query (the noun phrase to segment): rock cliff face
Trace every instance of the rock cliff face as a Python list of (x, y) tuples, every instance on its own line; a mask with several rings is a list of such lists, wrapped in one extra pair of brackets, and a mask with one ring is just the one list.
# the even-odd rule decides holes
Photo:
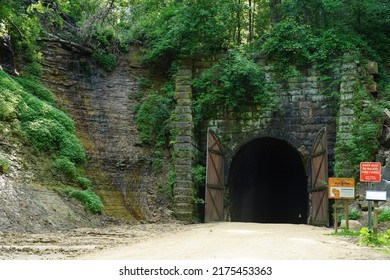
[(57, 182), (50, 171), (50, 167), (52, 163), (49, 158), (45, 155), (40, 156), (30, 148), (18, 137), (12, 134), (11, 123), (0, 122), (0, 157), (7, 160), (9, 166), (5, 173), (0, 172), (0, 232), (38, 232), (50, 230), (61, 230), (84, 226), (97, 226), (102, 224), (101, 216), (94, 215), (84, 210), (83, 206), (76, 200), (63, 197), (53, 190)]
[(12, 73), (10, 74), (15, 73), (15, 70), (14, 55), (12, 47), (10, 38), (8, 34), (4, 34), (6, 35), (0, 36), (0, 69), (4, 70), (5, 72)]
[(138, 80), (149, 72), (140, 67), (136, 61), (137, 50), (131, 51), (127, 56), (120, 59), (119, 64), (113, 72), (108, 73), (95, 67), (87, 55), (76, 49), (72, 49), (60, 42), (44, 41), (43, 83), (54, 92), (59, 102), (67, 113), (75, 120), (77, 135), (82, 141), (86, 150), (88, 161), (85, 167), (86, 176), (92, 180), (94, 189), (101, 197), (105, 205), (105, 213), (115, 218), (130, 220), (145, 219), (151, 221), (159, 220), (165, 211), (157, 205), (156, 189), (165, 179), (153, 172), (150, 157), (151, 152), (146, 148), (142, 146), (138, 136), (135, 117), (132, 108), (134, 104), (132, 97), (138, 89)]

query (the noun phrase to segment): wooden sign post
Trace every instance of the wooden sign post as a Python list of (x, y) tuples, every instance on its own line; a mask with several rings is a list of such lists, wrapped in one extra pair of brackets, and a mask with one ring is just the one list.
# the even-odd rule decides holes
[(366, 200), (368, 200), (368, 202), (374, 202), (374, 222), (373, 231), (375, 236), (378, 232), (378, 218), (379, 210), (378, 205), (379, 201), (386, 201), (387, 196), (387, 192), (385, 191), (366, 191)]
[(345, 203), (345, 214), (347, 230), (349, 227), (349, 215), (348, 200), (355, 199), (355, 182), (354, 178), (328, 178), (328, 199), (334, 199), (334, 208), (335, 228), (335, 232), (338, 232), (338, 224), (337, 201), (340, 199), (344, 199)]

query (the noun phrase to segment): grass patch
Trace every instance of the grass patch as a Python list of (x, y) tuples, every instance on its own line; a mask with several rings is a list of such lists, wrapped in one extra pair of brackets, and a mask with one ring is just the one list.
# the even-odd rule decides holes
[(52, 92), (45, 87), (38, 81), (31, 79), (22, 77), (18, 77), (14, 79), (17, 82), (28, 92), (32, 94), (40, 99), (49, 103), (49, 104), (53, 104), (55, 100), (54, 95)]
[(84, 205), (86, 210), (88, 210), (92, 212), (93, 213), (98, 214), (102, 212), (104, 208), (103, 202), (101, 201), (100, 197), (89, 188), (85, 190), (81, 190), (70, 187), (66, 187), (64, 188), (57, 188), (56, 191), (71, 198), (75, 198), (82, 202)]
[(331, 235), (336, 236), (359, 236), (360, 234), (360, 232), (358, 231), (352, 231), (348, 229), (345, 227), (341, 228), (338, 232), (336, 232), (331, 233)]
[(83, 177), (78, 177), (77, 176), (76, 181), (80, 186), (81, 187), (84, 189), (88, 189), (92, 188), (92, 184), (91, 180), (87, 179), (89, 178)]

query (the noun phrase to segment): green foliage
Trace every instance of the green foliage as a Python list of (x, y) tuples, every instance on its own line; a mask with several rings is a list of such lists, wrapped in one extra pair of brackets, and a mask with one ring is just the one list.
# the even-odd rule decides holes
[[(0, 70), (0, 120), (10, 122), (17, 123), (18, 125), (13, 126), (16, 133), (20, 133), (28, 142), (32, 147), (49, 155), (54, 157), (54, 167), (62, 172), (73, 180), (78, 176), (78, 171), (76, 164), (85, 162), (86, 156), (80, 141), (74, 134), (75, 129), (73, 121), (63, 112), (55, 108), (46, 101), (50, 101), (53, 94), (42, 86), (35, 78), (31, 77), (32, 81), (26, 77), (13, 79), (4, 72)], [(44, 100), (40, 99), (41, 96)]]
[(173, 198), (174, 187), (176, 183), (176, 174), (174, 170), (172, 169), (170, 169), (167, 173), (167, 193), (168, 197)]
[(363, 101), (368, 98), (364, 89), (356, 89), (354, 93), (354, 100), (352, 107), (355, 113), (355, 118), (352, 124), (352, 136), (342, 142), (337, 142), (334, 149), (335, 153), (335, 159), (336, 163), (334, 169), (336, 176), (343, 176), (343, 168), (352, 166), (355, 177), (358, 177), (359, 168), (360, 162), (371, 161), (379, 147), (379, 143), (378, 139), (382, 129), (382, 123), (383, 115), (380, 107), (375, 100), (371, 100), (370, 106), (363, 106)]
[(72, 161), (76, 163), (84, 163), (86, 160), (86, 156), (84, 150), (80, 141), (74, 134), (67, 133), (62, 137), (64, 138), (60, 139), (59, 144), (58, 156), (66, 157), (70, 159)]
[(369, 246), (390, 246), (390, 229), (385, 233), (379, 233), (375, 235), (372, 231), (365, 227), (360, 230), (360, 236), (359, 243), (360, 245)]
[[(15, 97), (4, 99), (0, 102), (8, 101), (2, 112), (3, 117), (14, 114), (21, 122), (22, 133), (28, 139), (32, 146), (41, 151), (53, 152), (60, 156), (68, 157), (72, 162), (80, 163), (85, 161), (85, 154), (80, 142), (74, 134), (75, 127), (73, 121), (63, 112), (59, 110), (37, 97), (31, 95), (30, 91), (36, 94), (39, 91), (44, 94), (46, 101), (48, 100), (48, 96), (53, 96), (51, 92), (41, 86), (38, 82), (25, 79), (16, 79), (17, 83), (21, 80), (24, 88), (18, 88), (16, 82), (8, 80), (7, 86), (11, 85), (11, 89), (16, 88), (19, 92), (18, 98)], [(13, 103), (13, 107), (7, 106)], [(11, 102), (13, 99), (15, 102)]]
[[(309, 26), (313, 31), (334, 29), (340, 39), (349, 34), (360, 41), (364, 41), (365, 49), (360, 49), (371, 56), (373, 52), (385, 54), (389, 52), (389, 39), (390, 23), (387, 16), (390, 10), (390, 3), (386, 0), (357, 0), (345, 1), (323, 0), (294, 0), (290, 1), (284, 1), (281, 7), (282, 20), (288, 20), (291, 18), (301, 25)], [(349, 39), (349, 43), (353, 42)]]
[(308, 25), (302, 25), (289, 18), (280, 22), (271, 30), (263, 36), (261, 48), (265, 55), (273, 59), (276, 72), (282, 77), (288, 77), (288, 66), (294, 65), (299, 69), (306, 68), (316, 62), (318, 69), (332, 70), (333, 60), (340, 57), (344, 52), (356, 52), (363, 43), (358, 40), (360, 39), (349, 34), (344, 35), (339, 33), (334, 29), (314, 30)]
[(331, 233), (331, 235), (338, 236), (359, 236), (360, 234), (360, 232), (356, 231), (352, 231), (346, 228), (347, 227), (342, 227), (340, 231)]
[(351, 210), (350, 212), (349, 210), (349, 214), (348, 216), (350, 220), (358, 220), (361, 216), (361, 212), (357, 210)]
[(157, 148), (163, 147), (163, 146), (168, 144), (169, 140), (169, 130), (170, 132), (169, 122), (173, 108), (173, 103), (174, 83), (166, 83), (162, 88), (160, 93), (154, 91), (149, 93), (145, 98), (137, 113), (137, 124), (141, 140), (146, 144), (153, 145)]
[(379, 223), (383, 222), (390, 221), (390, 209), (384, 209), (378, 216), (378, 222), (381, 222)]
[[(352, 210), (348, 212), (348, 216), (349, 220), (358, 220), (361, 216), (361, 212), (357, 210)], [(345, 220), (345, 215), (339, 215), (339, 220)]]
[(59, 188), (56, 190), (72, 198), (75, 198), (79, 200), (84, 203), (86, 209), (92, 212), (93, 213), (97, 214), (102, 212), (104, 208), (104, 205), (99, 196), (95, 193), (89, 188), (84, 190), (80, 190), (69, 187), (65, 187), (67, 188)]
[(10, 164), (9, 160), (2, 156), (0, 156), (0, 174), (4, 174), (7, 173), (8, 170), (10, 166)]
[(204, 166), (200, 165), (198, 165), (194, 167), (192, 171), (192, 177), (194, 185), (194, 189), (193, 193), (194, 201), (195, 204), (203, 204), (205, 203), (204, 199), (199, 197), (199, 193), (200, 189), (205, 187), (206, 174), (206, 170)]
[(220, 60), (218, 64), (204, 72), (201, 76), (193, 81), (193, 85), (194, 91), (193, 100), (194, 122), (198, 125), (203, 121), (217, 117), (219, 111), (232, 112), (238, 114), (247, 110), (249, 106), (255, 105), (258, 112), (277, 111), (278, 107), (277, 99), (271, 92), (267, 85), (264, 73), (260, 67), (240, 52), (232, 51), (227, 58)]
[(14, 79), (28, 92), (39, 98), (40, 100), (45, 101), (50, 104), (54, 104), (54, 96), (52, 92), (46, 88), (42, 86), (40, 82), (27, 78), (19, 77)]
[(63, 112), (55, 108), (51, 105), (32, 95), (27, 91), (21, 93), (23, 101), (18, 104), (19, 118), (22, 122), (27, 122), (34, 121), (38, 119), (45, 119), (50, 120), (57, 123), (64, 131), (69, 133), (73, 133), (75, 129), (73, 121)]
[(176, 57), (191, 55), (206, 55), (219, 52), (227, 47), (229, 32), (230, 21), (231, 5), (230, 1), (216, 0), (212, 2), (204, 0), (190, 0), (188, 1), (170, 1), (163, 4), (153, 4), (151, 3), (135, 5), (134, 13), (139, 17), (134, 17), (135, 21), (131, 28), (134, 38), (143, 41), (145, 46), (144, 58), (144, 62), (150, 64), (163, 61), (173, 61)]
[(144, 91), (152, 88), (152, 85), (151, 80), (145, 77), (141, 77), (138, 83), (139, 89), (142, 91)]
[(51, 150), (58, 145), (62, 138), (63, 131), (61, 126), (59, 126), (57, 122), (51, 119), (42, 118), (38, 118), (31, 121), (27, 121), (22, 124), (22, 128), (26, 136), (33, 146), (39, 150), (45, 150), (49, 148)]
[(54, 162), (54, 167), (58, 170), (62, 172), (71, 178), (76, 178), (78, 174), (77, 168), (75, 164), (76, 163), (71, 162), (68, 157), (58, 157)]
[(87, 179), (89, 178), (83, 177), (77, 177), (75, 181), (84, 189), (88, 189), (92, 188), (92, 184), (91, 180)]
[(13, 81), (6, 73), (0, 70), (0, 121), (6, 121), (11, 120), (16, 118), (18, 112), (17, 107), (21, 100), (21, 93), (23, 90), (21, 86)]
[(0, 17), (0, 25), (3, 25), (3, 30), (0, 34), (0, 36), (5, 35), (1, 33), (9, 34), (11, 39), (11, 43), (14, 49), (16, 56), (16, 61), (21, 62), (25, 61), (30, 63), (36, 61), (40, 56), (36, 42), (39, 35), (40, 37), (41, 27), (37, 16), (28, 12), (27, 9), (28, 5), (24, 1), (2, 0), (1, 2)]
[(105, 70), (109, 72), (113, 70), (116, 66), (117, 62), (116, 56), (114, 54), (102, 52), (100, 51), (95, 51), (92, 55), (92, 59)]

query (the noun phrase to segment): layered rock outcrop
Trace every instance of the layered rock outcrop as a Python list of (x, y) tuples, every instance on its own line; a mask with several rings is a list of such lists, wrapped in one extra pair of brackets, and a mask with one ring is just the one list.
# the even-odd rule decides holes
[(164, 183), (165, 178), (161, 173), (157, 174), (153, 172), (150, 149), (143, 147), (138, 135), (136, 123), (136, 117), (133, 111), (135, 93), (138, 89), (138, 82), (141, 77), (149, 74), (147, 70), (141, 68), (135, 58), (137, 54), (136, 50), (130, 51), (128, 55), (121, 57), (116, 68), (110, 73), (104, 71), (93, 65), (88, 55), (77, 49), (62, 42), (52, 41), (45, 41), (43, 69), (44, 84), (55, 93), (58, 102), (75, 121), (76, 127), (76, 133), (83, 143), (88, 158), (88, 162), (85, 167), (86, 176), (92, 180), (94, 189), (101, 197), (105, 205), (105, 214), (116, 218), (128, 220), (136, 220), (143, 219), (151, 221), (159, 220), (164, 214), (164, 208), (158, 205), (156, 192), (158, 185)]

